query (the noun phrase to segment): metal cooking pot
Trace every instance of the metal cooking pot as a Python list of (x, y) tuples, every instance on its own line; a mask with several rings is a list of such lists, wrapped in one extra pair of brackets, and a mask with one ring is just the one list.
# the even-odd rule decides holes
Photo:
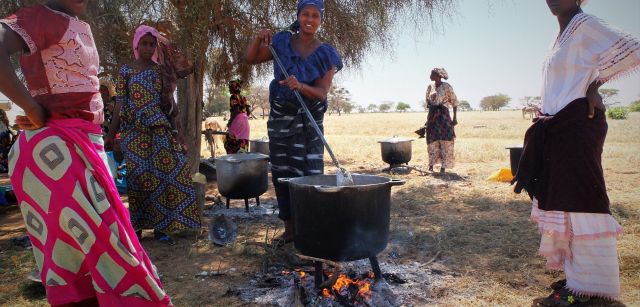
[(509, 149), (510, 155), (510, 164), (512, 176), (515, 176), (517, 173), (520, 159), (523, 151), (523, 147), (521, 146), (513, 146), (511, 147), (506, 147), (506, 149)]
[(353, 174), (355, 186), (336, 186), (336, 175), (323, 175), (280, 179), (280, 182), (287, 183), (289, 187), (294, 226), (294, 245), (304, 255), (336, 261), (350, 261), (374, 257), (386, 248), (389, 235), (390, 211), (390, 191), (392, 186), (404, 185), (405, 181), (378, 176)]
[(260, 153), (268, 156), (270, 154), (269, 145), (269, 140), (267, 139), (255, 139), (249, 141), (249, 151), (253, 153)]
[(257, 153), (241, 153), (239, 154), (233, 154), (215, 158), (216, 173), (219, 191), (221, 195), (230, 199), (245, 199), (258, 197), (267, 191), (268, 187), (268, 156)]
[(394, 136), (394, 137), (384, 140), (378, 141), (381, 145), (382, 160), (387, 163), (391, 165), (395, 165), (406, 164), (411, 160), (412, 156), (412, 143), (413, 139)]

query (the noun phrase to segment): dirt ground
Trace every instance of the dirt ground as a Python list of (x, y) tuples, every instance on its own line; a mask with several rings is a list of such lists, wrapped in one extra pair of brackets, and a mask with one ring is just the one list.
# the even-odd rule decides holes
[[(411, 133), (427, 118), (423, 113), (391, 114), (357, 114), (325, 117), (326, 135), (341, 161), (350, 171), (404, 179), (406, 184), (392, 189), (392, 202), (390, 238), (387, 249), (380, 254), (380, 262), (393, 261), (399, 264), (417, 262), (430, 264), (452, 276), (429, 293), (432, 306), (531, 306), (533, 300), (549, 294), (548, 285), (563, 274), (545, 269), (544, 260), (536, 255), (539, 239), (536, 227), (529, 219), (530, 202), (527, 196), (514, 194), (508, 184), (491, 182), (485, 179), (493, 172), (509, 165), (507, 146), (520, 143), (529, 122), (521, 118), (518, 112), (469, 112), (459, 114), (456, 147), (457, 166), (444, 176), (427, 172), (426, 146), (423, 139), (414, 142), (411, 165), (418, 169), (407, 175), (391, 175), (385, 171), (377, 141), (395, 134), (412, 137)], [(176, 306), (255, 306), (239, 299), (236, 291), (267, 266), (295, 267), (295, 261), (285, 253), (265, 247), (265, 241), (282, 231), (282, 223), (273, 215), (234, 220), (238, 227), (238, 237), (234, 244), (221, 248), (208, 242), (205, 230), (176, 235), (176, 246), (167, 246), (154, 240), (151, 233), (145, 233), (142, 243), (161, 273), (163, 283)], [(640, 140), (636, 136), (640, 135), (640, 114), (634, 112), (629, 120), (610, 121), (609, 134), (603, 157), (603, 164), (614, 216), (626, 230), (618, 245), (621, 268), (622, 301), (617, 303), (598, 301), (584, 306), (640, 306), (640, 197), (638, 187), (640, 180)], [(17, 206), (0, 206), (0, 306), (46, 306), (46, 298), (41, 286), (26, 280), (25, 276), (35, 267), (31, 252), (11, 243), (11, 239), (23, 235), (25, 230)], [(252, 137), (258, 138), (266, 134), (264, 120), (254, 120), (252, 124)], [(260, 200), (266, 204), (275, 202), (271, 184), (270, 189)], [(218, 276), (200, 278), (196, 276), (200, 271), (221, 272)], [(207, 194), (216, 195), (216, 182), (208, 185)], [(407, 306), (423, 306), (426, 302), (405, 302)], [(244, 207), (243, 201), (232, 201), (232, 207)], [(326, 172), (334, 172), (327, 159)]]

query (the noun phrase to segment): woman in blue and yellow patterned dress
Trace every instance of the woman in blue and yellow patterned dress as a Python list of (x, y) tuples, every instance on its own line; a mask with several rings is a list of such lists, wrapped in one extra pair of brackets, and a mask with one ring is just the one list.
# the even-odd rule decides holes
[(121, 67), (116, 83), (116, 106), (106, 143), (110, 143), (114, 136), (120, 129), (122, 134), (122, 149), (127, 167), (127, 190), (132, 225), (140, 236), (142, 229), (154, 229), (154, 236), (162, 242), (173, 243), (172, 239), (166, 233), (192, 228), (197, 229), (201, 226), (194, 188), (184, 146), (177, 141), (177, 126), (174, 121), (177, 109), (172, 100), (167, 102), (164, 86), (170, 86), (165, 80), (168, 69), (164, 65), (160, 45), (165, 40), (156, 29), (144, 25), (137, 28), (134, 40), (134, 53), (136, 60), (131, 64), (126, 64)]

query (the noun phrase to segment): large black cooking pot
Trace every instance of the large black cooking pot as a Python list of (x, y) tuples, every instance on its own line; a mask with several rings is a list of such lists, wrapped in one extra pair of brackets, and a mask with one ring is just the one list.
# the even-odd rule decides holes
[(245, 199), (258, 197), (267, 191), (268, 187), (268, 156), (256, 153), (241, 153), (239, 154), (233, 154), (215, 158), (216, 173), (219, 192), (223, 196), (229, 199)]
[(392, 186), (402, 185), (405, 181), (378, 176), (353, 174), (355, 186), (336, 186), (336, 175), (323, 175), (292, 178), (279, 180), (289, 185), (295, 233), (294, 238), (295, 247), (304, 255), (335, 261), (350, 261), (374, 257), (386, 248), (389, 234), (390, 210), (390, 191)]
[(412, 156), (412, 143), (413, 139), (407, 138), (397, 137), (393, 137), (385, 140), (378, 141), (381, 145), (382, 160), (387, 163), (391, 165), (398, 165), (407, 163), (411, 160)]

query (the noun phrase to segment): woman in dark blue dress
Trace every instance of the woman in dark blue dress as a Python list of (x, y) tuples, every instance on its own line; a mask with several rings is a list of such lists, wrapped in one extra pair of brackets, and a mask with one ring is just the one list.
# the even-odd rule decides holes
[(285, 232), (279, 239), (279, 243), (287, 243), (293, 241), (293, 223), (291, 219), (290, 203), (288, 187), (279, 183), (277, 179), (323, 174), (323, 143), (312, 127), (295, 95), (294, 90), (299, 91), (318, 125), (323, 129), (323, 118), (328, 106), (327, 94), (331, 86), (334, 75), (343, 67), (341, 57), (331, 45), (322, 42), (315, 36), (323, 20), (324, 4), (323, 0), (299, 0), (297, 10), (297, 21), (287, 30), (273, 35), (270, 29), (262, 29), (248, 48), (246, 57), (249, 64), (257, 64), (274, 60), (268, 45), (272, 45), (290, 76), (286, 78), (278, 65), (274, 65), (274, 79), (270, 85), (270, 116), (267, 124), (270, 143), (270, 155), (272, 166), (272, 176), (279, 207), (279, 218), (285, 222)]

